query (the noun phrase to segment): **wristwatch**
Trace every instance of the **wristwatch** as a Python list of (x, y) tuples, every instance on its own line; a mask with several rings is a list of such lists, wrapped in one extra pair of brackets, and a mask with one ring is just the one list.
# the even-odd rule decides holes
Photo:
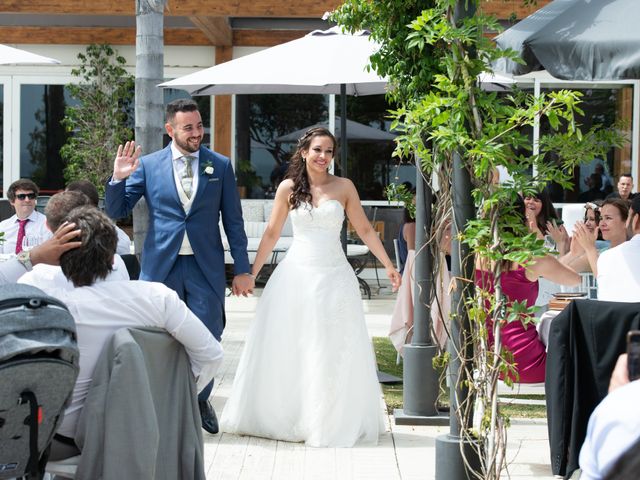
[(27, 271), (31, 271), (33, 267), (30, 257), (30, 251), (24, 251), (24, 250), (17, 254), (17, 260), (24, 266)]

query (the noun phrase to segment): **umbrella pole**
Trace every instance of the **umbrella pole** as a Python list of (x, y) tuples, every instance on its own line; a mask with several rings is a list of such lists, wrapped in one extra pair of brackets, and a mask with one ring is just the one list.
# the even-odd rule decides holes
[(438, 373), (433, 369), (432, 360), (437, 354), (437, 349), (431, 338), (430, 311), (432, 287), (433, 260), (428, 243), (430, 236), (432, 220), (431, 210), (433, 193), (431, 186), (425, 179), (419, 166), (420, 162), (416, 162), (416, 253), (414, 265), (415, 271), (413, 334), (411, 343), (403, 347), (403, 409), (394, 409), (395, 423), (399, 425), (448, 425), (448, 417), (439, 414), (436, 407), (439, 385)]
[[(347, 140), (346, 129), (347, 105), (346, 84), (340, 84), (340, 107), (341, 111), (340, 126), (340, 156), (341, 162), (340, 175), (344, 178), (348, 178), (347, 167)], [(347, 220), (345, 216), (341, 233), (341, 241), (344, 253), (347, 254)]]

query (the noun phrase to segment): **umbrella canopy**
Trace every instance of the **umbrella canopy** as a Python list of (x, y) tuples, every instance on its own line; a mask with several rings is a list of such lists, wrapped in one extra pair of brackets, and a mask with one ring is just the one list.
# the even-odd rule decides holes
[[(369, 39), (369, 32), (363, 31), (353, 34), (343, 33), (338, 26), (324, 31), (316, 30), (301, 38), (279, 45), (191, 74), (163, 83), (161, 87), (187, 90), (191, 95), (239, 94), (340, 94), (341, 112), (341, 131), (347, 131), (346, 118), (346, 95), (369, 95), (386, 93), (387, 80), (368, 70), (370, 56), (378, 50), (379, 45)], [(343, 175), (346, 175), (347, 156), (346, 142), (342, 142), (341, 152)]]
[[(386, 142), (393, 141), (397, 135), (386, 131), (371, 127), (367, 125), (347, 119), (346, 124), (347, 140), (350, 142)], [(281, 143), (296, 143), (304, 134), (308, 130), (315, 127), (321, 127), (328, 128), (328, 123), (319, 123), (276, 138), (274, 142)], [(335, 132), (335, 136), (341, 140), (341, 118), (337, 116), (335, 121), (338, 125)]]
[(386, 79), (382, 78), (372, 71), (367, 71), (370, 56), (380, 47), (369, 39), (369, 32), (361, 32), (353, 35), (342, 33), (337, 26), (325, 31), (316, 30), (301, 38), (282, 44), (191, 74), (161, 84), (162, 87), (187, 90), (191, 95), (239, 94), (340, 94), (340, 85), (345, 85), (347, 95), (367, 95), (385, 93)]
[(59, 64), (59, 61), (51, 58), (42, 56), (23, 50), (0, 44), (0, 64), (41, 64), (45, 63), (54, 64)]
[(555, 0), (495, 38), (500, 48), (511, 48), (519, 52), (526, 65), (520, 65), (510, 61), (498, 61), (494, 70), (519, 75), (535, 70), (545, 69), (556, 78), (571, 80), (611, 80), (640, 79), (640, 30), (636, 24), (640, 14), (640, 0)]

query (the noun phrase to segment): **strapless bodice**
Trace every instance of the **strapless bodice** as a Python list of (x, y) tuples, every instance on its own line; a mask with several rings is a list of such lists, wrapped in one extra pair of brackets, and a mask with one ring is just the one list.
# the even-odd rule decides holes
[(293, 230), (293, 242), (287, 253), (287, 257), (308, 263), (309, 265), (324, 266), (333, 266), (347, 263), (340, 241), (340, 234), (344, 218), (344, 210), (342, 204), (337, 200), (331, 199), (323, 202), (316, 207), (306, 203), (301, 205), (290, 213)]

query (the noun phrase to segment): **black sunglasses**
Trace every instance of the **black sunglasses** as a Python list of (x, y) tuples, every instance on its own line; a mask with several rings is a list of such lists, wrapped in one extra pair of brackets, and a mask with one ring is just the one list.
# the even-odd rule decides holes
[(37, 198), (37, 194), (33, 193), (23, 193), (21, 194), (16, 194), (15, 197), (20, 200), (24, 200), (28, 198), (32, 200)]

